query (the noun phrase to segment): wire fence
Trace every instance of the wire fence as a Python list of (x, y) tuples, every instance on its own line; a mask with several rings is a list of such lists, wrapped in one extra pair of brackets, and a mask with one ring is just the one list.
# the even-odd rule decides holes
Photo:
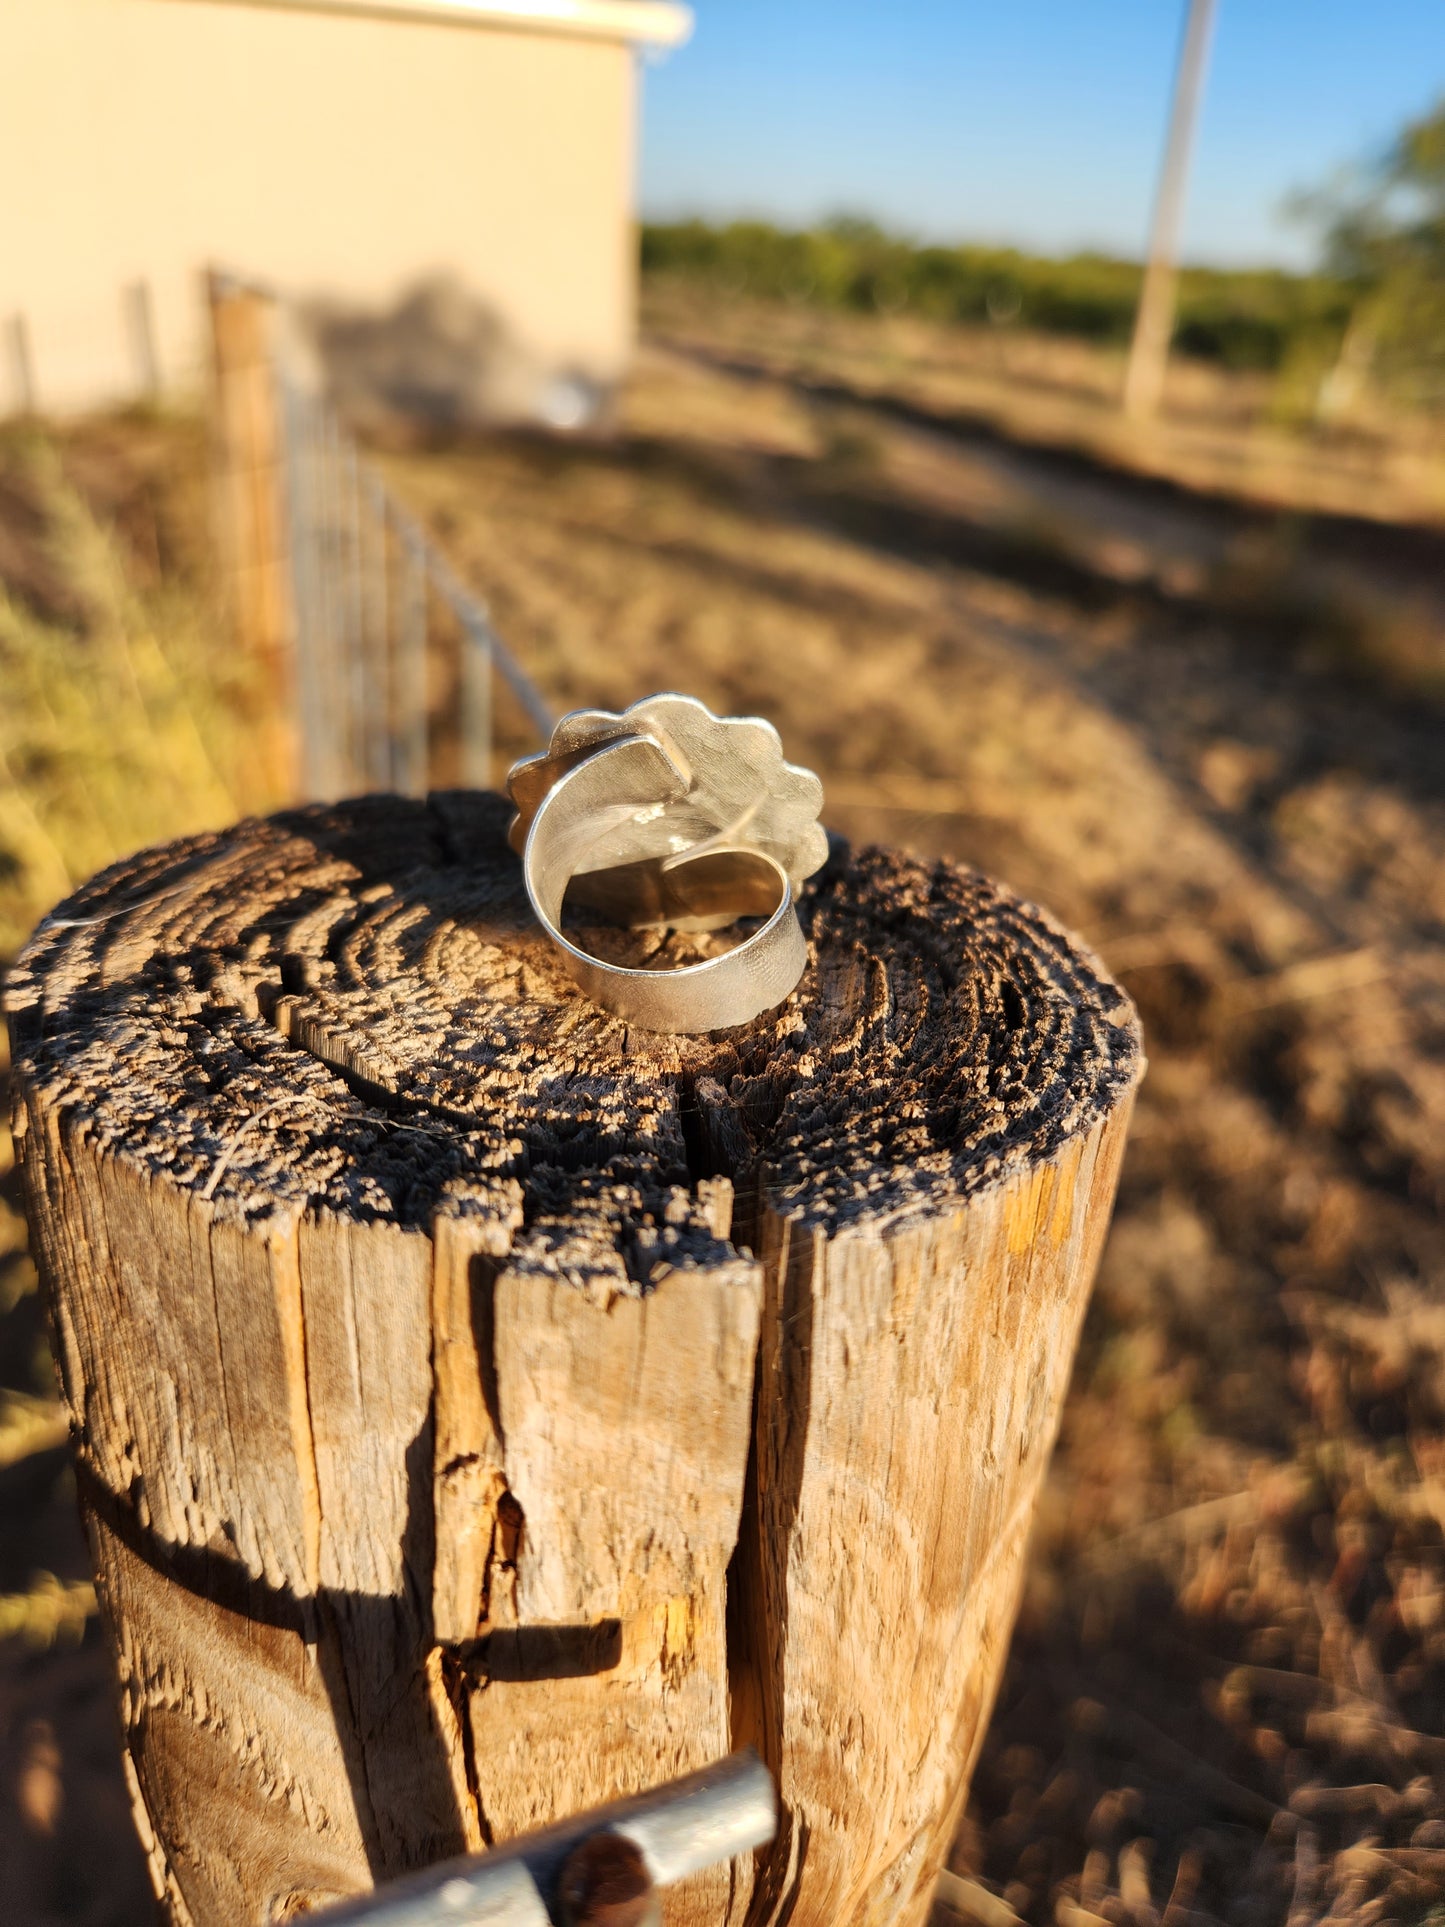
[(457, 777), (466, 786), (489, 787), (494, 775), (496, 686), (499, 676), (536, 734), (545, 743), (555, 718), (551, 707), (498, 635), (484, 602), (462, 582), (452, 564), (366, 461), (326, 400), (306, 391), (283, 371), (278, 377), (295, 648), (295, 682), (302, 790), (309, 796), (334, 796), (369, 788), (423, 795), (431, 780), (437, 656), (443, 652), (437, 616), (449, 617), (456, 638), (455, 713), (446, 719), (457, 740)]

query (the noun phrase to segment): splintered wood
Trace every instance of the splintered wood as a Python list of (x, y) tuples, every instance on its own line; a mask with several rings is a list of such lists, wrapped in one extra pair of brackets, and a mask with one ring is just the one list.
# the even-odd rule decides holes
[(497, 797), (448, 795), (297, 812), (136, 857), (83, 889), (39, 929), (8, 984), (23, 1163), (104, 1613), (115, 1645), (135, 1814), (169, 1918), (192, 1927), (269, 1927), (407, 1870), (659, 1782), (754, 1742), (777, 1774), (784, 1818), (773, 1849), (670, 1891), (671, 1927), (923, 1923), (1007, 1649), (1029, 1527), (1112, 1197), (1141, 1049), (1128, 1000), (1047, 916), (959, 867), (842, 848), (804, 893), (813, 964), (794, 999), (744, 1030), (691, 1039), (632, 1032), (580, 996), (531, 920)]

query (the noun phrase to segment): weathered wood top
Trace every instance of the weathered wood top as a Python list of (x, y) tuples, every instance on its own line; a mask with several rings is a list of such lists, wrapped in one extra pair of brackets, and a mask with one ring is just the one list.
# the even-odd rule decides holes
[(589, 1003), (562, 972), (529, 914), (517, 860), (504, 844), (508, 805), (496, 796), (451, 792), (422, 803), (383, 797), (293, 812), (141, 854), (97, 876), (40, 925), (6, 989), (15, 1057), (25, 1082), (100, 1145), (252, 1222), (321, 1206), (359, 1219), (428, 1224), (439, 1208), (501, 1212), (514, 1228), (511, 1260), (569, 1274), (603, 1292), (644, 1290), (659, 1265), (701, 1256), (730, 1222), (725, 1193), (707, 1179), (761, 1180), (774, 1210), (826, 1231), (887, 1225), (972, 1194), (1021, 1158), (1038, 1163), (1099, 1119), (1139, 1075), (1141, 1041), (1128, 999), (1047, 915), (958, 865), (839, 847), (800, 903), (817, 961), (788, 1005), (742, 1030), (693, 1039), (637, 1034)]

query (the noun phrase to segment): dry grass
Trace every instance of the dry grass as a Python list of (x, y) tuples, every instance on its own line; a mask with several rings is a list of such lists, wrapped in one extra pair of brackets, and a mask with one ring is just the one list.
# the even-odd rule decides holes
[(137, 845), (188, 828), (233, 820), (249, 787), (237, 720), (255, 707), (243, 666), (228, 659), (209, 583), (200, 436), (195, 424), (137, 419), (85, 424), (59, 440), (18, 428), (0, 436), (0, 523), (8, 523), (11, 568), (0, 567), (0, 670), (6, 695), (0, 718), (0, 958), (12, 953), (40, 913), (73, 884)]
[[(1265, 1923), (1426, 1919), (1445, 1889), (1445, 1092), (1445, 802), (1437, 711), (1397, 699), (1315, 616), (1241, 585), (1221, 594), (1215, 509), (1146, 500), (1096, 465), (1082, 504), (1037, 455), (808, 388), (792, 363), (765, 379), (725, 371), (746, 315), (645, 357), (616, 442), (589, 446), (510, 437), (384, 450), (392, 478), (489, 601), (504, 633), (557, 701), (618, 704), (652, 687), (684, 686), (723, 708), (766, 711), (824, 778), (836, 827), (980, 863), (1051, 904), (1103, 950), (1144, 1010), (1152, 1065), (1038, 1532), (1020, 1624), (948, 1892), (955, 1909), (990, 1922)], [(103, 1672), (85, 1646), (16, 1660), (2, 1680), (0, 1849), (20, 1843), (24, 1923), (139, 1921), (127, 1893), (76, 1888), (65, 1810), (123, 1843), (124, 1824), (96, 1725)], [(140, 734), (112, 736), (149, 800), (127, 802), (125, 782), (79, 761), (97, 806), (34, 773), (17, 786), (65, 866), (103, 858), (94, 824), (136, 838), (227, 812), (221, 663), (160, 640), (203, 749), (163, 810)], [(83, 1577), (55, 1534), (58, 1455), (42, 1431), (0, 1476), (39, 1466), (23, 1499), (0, 1487), (21, 1532), (0, 1568), (6, 1599)], [(41, 664), (25, 740), (66, 747), (82, 628), (12, 606), (7, 619)], [(1415, 608), (1417, 549), (1383, 546), (1356, 558), (1390, 611)], [(0, 1321), (1, 1383), (34, 1398), (32, 1297)], [(50, 887), (38, 842), (8, 903), (17, 925)], [(1275, 525), (1234, 504), (1231, 540), (1280, 541)], [(195, 475), (195, 443), (175, 427), (160, 472)], [(144, 544), (112, 535), (126, 583), (143, 581)], [(182, 602), (203, 634), (201, 578), (181, 568)], [(1320, 562), (1307, 530), (1291, 552), (1307, 587)], [(1428, 660), (1441, 632), (1427, 596), (1418, 619)], [(816, 356), (862, 353), (847, 324)]]
[(1388, 523), (1438, 519), (1445, 510), (1438, 420), (1406, 418), (1363, 399), (1347, 423), (1326, 431), (1300, 415), (1287, 381), (1176, 357), (1169, 368), (1161, 418), (1149, 427), (1129, 422), (1118, 412), (1124, 364), (1123, 350), (1009, 329), (822, 312), (805, 306), (736, 299), (723, 304), (705, 289), (659, 277), (645, 289), (643, 316), (653, 340), (704, 349), (723, 358), (919, 407), (933, 414), (994, 429), (1018, 445), (1064, 450), (1149, 477), (1282, 510), (1368, 516)]
[[(18, 426), (0, 432), (0, 891), (0, 969), (44, 911), (78, 882), (140, 844), (236, 818), (244, 800), (259, 801), (245, 771), (246, 716), (255, 712), (258, 692), (216, 639), (221, 632), (209, 579), (201, 438), (196, 424), (132, 417), (80, 425), (59, 438)], [(0, 1119), (0, 1318), (34, 1290), (12, 1186), (9, 1137)], [(30, 1422), (0, 1405), (0, 1465), (15, 1425)]]
[[(246, 763), (247, 724), (262, 696), (224, 647), (209, 575), (202, 435), (196, 423), (137, 416), (79, 424), (59, 436), (16, 426), (0, 432), (0, 971), (43, 911), (77, 882), (137, 845), (232, 820), (247, 806), (264, 806)], [(137, 1922), (150, 1918), (147, 1883), (120, 1779), (109, 1667), (94, 1620), (95, 1601), (74, 1513), (64, 1422), (56, 1399), (20, 1206), (3, 1086), (8, 1057), (0, 1028), (0, 1868), (4, 1869), (3, 1917), (21, 1927)]]

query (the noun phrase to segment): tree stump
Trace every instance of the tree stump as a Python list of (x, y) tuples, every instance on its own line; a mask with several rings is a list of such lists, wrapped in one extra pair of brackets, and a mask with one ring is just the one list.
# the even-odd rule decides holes
[(463, 793), (302, 810), (146, 853), (100, 876), (39, 928), (8, 985), (24, 1171), (104, 1616), (116, 1648), (134, 1810), (170, 1919), (200, 1927), (281, 1922), (384, 1878), (683, 1773), (751, 1740), (777, 1773), (784, 1819), (773, 1850), (669, 1894), (669, 1923), (918, 1923), (956, 1824), (1009, 1639), (1027, 1536), (1115, 1186), (1141, 1044), (1129, 1001), (1049, 917), (959, 866), (841, 847), (802, 895), (813, 963), (788, 1005), (742, 1030), (691, 1039), (638, 1034), (585, 1001), (533, 924), (497, 796)]

